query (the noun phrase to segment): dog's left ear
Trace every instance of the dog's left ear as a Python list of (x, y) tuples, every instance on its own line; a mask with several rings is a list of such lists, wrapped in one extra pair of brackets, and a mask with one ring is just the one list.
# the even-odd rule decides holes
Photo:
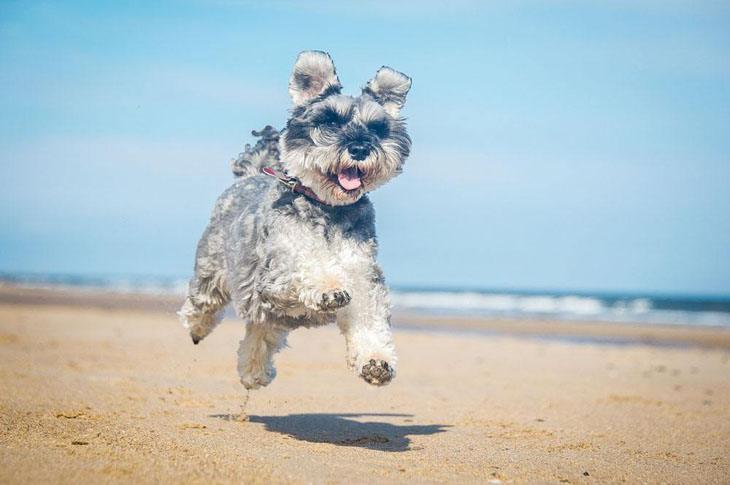
[(394, 117), (398, 116), (399, 112), (405, 102), (406, 96), (412, 86), (412, 81), (410, 77), (389, 67), (384, 66), (378, 70), (374, 78), (369, 81), (363, 91), (363, 93), (371, 96), (382, 105), (389, 114)]
[(299, 54), (295, 63), (289, 82), (289, 92), (295, 106), (300, 106), (321, 95), (339, 93), (342, 87), (336, 73), (335, 66), (328, 53), (320, 51), (304, 51)]

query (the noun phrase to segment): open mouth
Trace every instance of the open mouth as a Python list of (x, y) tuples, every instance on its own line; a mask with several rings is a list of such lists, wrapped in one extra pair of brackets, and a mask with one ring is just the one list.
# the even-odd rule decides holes
[(362, 183), (362, 172), (356, 167), (351, 167), (342, 169), (336, 174), (338, 183), (344, 190), (349, 191), (353, 191), (361, 187)]

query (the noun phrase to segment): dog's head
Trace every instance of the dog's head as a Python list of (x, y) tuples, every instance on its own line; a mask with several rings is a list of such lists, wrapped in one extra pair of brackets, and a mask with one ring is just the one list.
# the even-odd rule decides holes
[(281, 138), (281, 159), (289, 174), (299, 179), (302, 184), (311, 188), (320, 199), (331, 205), (347, 205), (355, 202), (366, 193), (385, 183), (401, 172), (405, 160), (409, 154), (411, 141), (399, 113), (411, 85), (411, 78), (388, 67), (382, 67), (363, 89), (359, 97), (341, 95), (341, 85), (329, 54), (318, 51), (305, 51), (298, 56), (289, 83), (289, 92), (294, 104), (291, 117)]

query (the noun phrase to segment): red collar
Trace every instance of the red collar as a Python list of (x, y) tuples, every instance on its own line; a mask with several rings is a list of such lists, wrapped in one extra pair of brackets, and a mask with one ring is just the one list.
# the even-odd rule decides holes
[(330, 205), (318, 197), (311, 188), (305, 186), (296, 178), (288, 175), (271, 167), (262, 167), (261, 172), (266, 175), (275, 178), (291, 190), (306, 196), (324, 205)]

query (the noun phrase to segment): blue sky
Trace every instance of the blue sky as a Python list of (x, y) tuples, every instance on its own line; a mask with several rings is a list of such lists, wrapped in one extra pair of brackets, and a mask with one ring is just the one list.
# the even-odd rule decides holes
[(227, 162), (250, 140), (249, 131), (267, 124), (283, 125), (289, 106), (287, 82), (292, 63), (300, 49), (321, 49), (331, 52), (346, 90), (355, 93), (384, 63), (409, 74), (415, 80), (405, 111), (415, 146), (403, 176), (374, 194), (381, 245), (380, 259), (392, 284), (730, 295), (730, 6), (724, 2), (635, 1), (477, 2), (457, 0), (449, 2), (276, 2), (196, 1), (178, 2), (1, 2), (0, 16), (0, 272), (113, 273), (185, 276), (191, 272), (194, 247), (217, 195), (232, 181)]

